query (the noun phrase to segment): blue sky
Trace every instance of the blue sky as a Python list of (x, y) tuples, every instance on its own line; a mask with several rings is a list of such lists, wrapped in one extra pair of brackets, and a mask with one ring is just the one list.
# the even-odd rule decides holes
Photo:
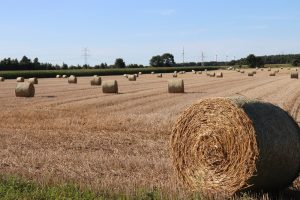
[(244, 57), (251, 53), (258, 55), (300, 53), (300, 0), (294, 0), (199, 0), (187, 0), (183, 1), (159, 0), (144, 1), (140, 0), (28, 0), (0, 0), (1, 5), (0, 20), (0, 59), (6, 57), (21, 58), (24, 54), (32, 58), (37, 57), (43, 62), (77, 64), (83, 64), (82, 50), (87, 46), (90, 56), (88, 62), (92, 65), (104, 62), (112, 64), (116, 58), (122, 57), (127, 64), (132, 63), (147, 64), (152, 56), (168, 52), (173, 53), (177, 62), (182, 62), (182, 48), (185, 47), (185, 61), (201, 61), (201, 52), (204, 52), (206, 61), (215, 60), (215, 55), (218, 55), (219, 60), (226, 60), (226, 55), (229, 59)]

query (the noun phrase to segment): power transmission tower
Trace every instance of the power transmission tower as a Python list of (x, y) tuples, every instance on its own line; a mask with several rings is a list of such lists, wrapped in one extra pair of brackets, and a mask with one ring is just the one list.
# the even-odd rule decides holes
[(84, 59), (84, 65), (86, 65), (87, 67), (88, 63), (88, 57), (90, 57), (88, 48), (84, 48), (83, 51), (83, 55), (82, 55)]
[(216, 53), (216, 62), (218, 62), (218, 55)]
[(182, 57), (183, 61), (183, 65), (185, 61), (185, 50), (183, 46)]
[(201, 57), (202, 57), (201, 61), (202, 59), (202, 66), (204, 66), (204, 54), (203, 51)]

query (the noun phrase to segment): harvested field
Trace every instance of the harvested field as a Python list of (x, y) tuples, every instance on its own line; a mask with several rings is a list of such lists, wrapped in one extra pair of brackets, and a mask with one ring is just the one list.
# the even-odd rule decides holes
[(122, 191), (128, 193), (133, 192), (134, 188), (143, 188), (156, 187), (171, 194), (175, 194), (177, 190), (170, 157), (170, 146), (169, 142), (172, 125), (182, 111), (199, 99), (210, 97), (219, 97), (242, 96), (259, 99), (273, 103), (288, 111), (299, 123), (300, 119), (300, 81), (290, 78), (290, 71), (284, 68), (274, 77), (270, 77), (268, 71), (258, 71), (254, 77), (248, 77), (248, 72), (254, 70), (245, 70), (246, 74), (241, 74), (234, 71), (222, 71), (225, 77), (220, 79), (190, 72), (185, 74), (178, 74), (178, 78), (183, 79), (185, 84), (185, 94), (168, 94), (168, 80), (172, 78), (173, 74), (163, 74), (162, 78), (156, 79), (151, 75), (144, 74), (135, 82), (130, 82), (122, 76), (104, 76), (101, 80), (117, 80), (119, 87), (119, 94), (103, 94), (100, 87), (91, 87), (90, 82), (91, 77), (78, 77), (78, 84), (71, 85), (64, 79), (48, 78), (39, 80), (39, 85), (35, 85), (35, 98), (15, 98), (16, 80), (7, 80), (0, 83), (0, 107), (1, 111), (0, 120), (0, 174), (8, 174), (17, 175), (43, 183), (55, 183), (74, 182), (83, 187), (90, 187), (96, 190)]

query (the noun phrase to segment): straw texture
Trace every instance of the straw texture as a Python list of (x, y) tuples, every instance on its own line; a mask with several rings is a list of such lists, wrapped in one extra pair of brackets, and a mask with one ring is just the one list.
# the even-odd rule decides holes
[(215, 98), (202, 100), (184, 111), (175, 124), (172, 131), (171, 142), (171, 149), (174, 167), (179, 179), (185, 187), (192, 191), (199, 191), (204, 194), (210, 194), (223, 195), (227, 197), (231, 196), (239, 192), (249, 190), (265, 191), (280, 189), (289, 186), (298, 175), (300, 167), (300, 131), (298, 126), (294, 120), (284, 111), (280, 108), (268, 103), (240, 98)]

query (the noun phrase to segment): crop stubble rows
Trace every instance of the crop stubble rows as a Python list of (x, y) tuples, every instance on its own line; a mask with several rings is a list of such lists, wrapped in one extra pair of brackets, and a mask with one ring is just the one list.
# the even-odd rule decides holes
[(143, 75), (135, 82), (130, 82), (121, 76), (102, 77), (104, 80), (113, 79), (118, 80), (120, 95), (103, 94), (100, 87), (91, 87), (89, 83), (90, 77), (78, 78), (78, 85), (68, 85), (66, 79), (40, 79), (36, 89), (36, 96), (32, 98), (16, 98), (14, 94), (15, 80), (9, 80), (0, 84), (0, 107), (1, 111), (0, 120), (0, 174), (13, 174), (32, 179), (42, 183), (62, 183), (68, 181), (97, 190), (107, 190), (131, 192), (134, 188), (149, 187), (157, 187), (163, 190), (175, 192), (177, 186), (174, 178), (169, 155), (169, 139), (171, 126), (178, 114), (194, 102), (202, 98), (218, 96), (234, 96), (238, 95), (265, 100), (280, 106), (288, 111), (299, 121), (300, 89), (300, 82), (289, 78), (289, 71), (284, 70), (275, 77), (269, 77), (267, 72), (258, 72), (257, 76), (252, 77), (234, 72), (224, 71), (224, 78), (220, 79), (190, 73), (179, 76), (185, 80), (186, 94), (167, 94), (167, 80), (171, 78), (171, 74), (164, 74), (163, 78), (158, 78), (154, 75)]

